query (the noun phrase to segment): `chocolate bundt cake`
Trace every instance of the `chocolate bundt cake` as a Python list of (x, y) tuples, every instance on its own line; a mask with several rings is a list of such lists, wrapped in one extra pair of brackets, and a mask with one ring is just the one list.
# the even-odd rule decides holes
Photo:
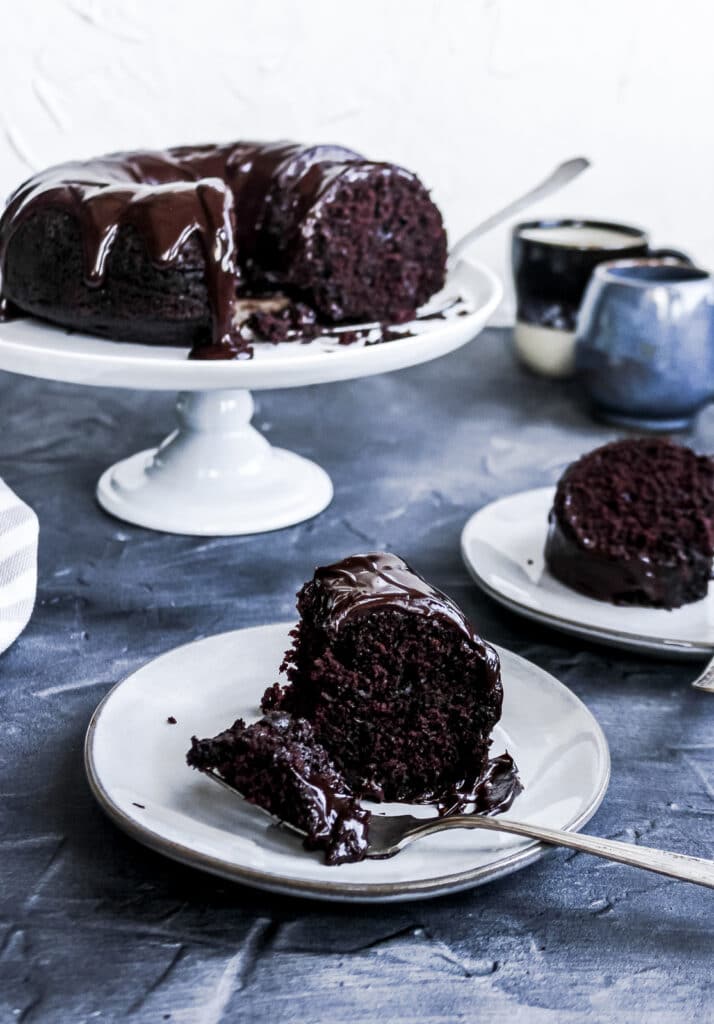
[(121, 153), (52, 167), (27, 180), (10, 198), (0, 221), (0, 268), (4, 315), (33, 314), (67, 327), (126, 341), (193, 346), (196, 357), (227, 358), (250, 353), (234, 319), (236, 296), (279, 292), (310, 307), (323, 324), (367, 321), (404, 322), (444, 284), (447, 243), (441, 215), (416, 175), (392, 164), (370, 162), (342, 146), (240, 143)]
[(188, 764), (203, 771), (217, 772), (222, 779), (238, 790), (246, 799), (305, 832), (304, 845), (309, 849), (323, 849), (327, 863), (333, 864), (364, 859), (367, 848), (367, 836), (370, 812), (361, 807), (345, 781), (336, 770), (323, 747), (316, 743), (311, 725), (281, 712), (274, 712), (248, 727), (240, 718), (229, 728), (215, 737), (201, 740), (194, 737), (187, 758)]
[(263, 710), (280, 709), (310, 722), (317, 737), (357, 795), (379, 800), (454, 803), (463, 802), (487, 768), (490, 734), (501, 713), (502, 689), (498, 654), (477, 635), (457, 606), (394, 554), (378, 553), (352, 556), (336, 564), (319, 569), (298, 595), (299, 624), (284, 665), (290, 683), (267, 690), (263, 702)]
[(555, 577), (567, 585), (591, 597), (617, 604), (630, 604), (671, 609), (706, 597), (714, 552), (714, 460), (667, 440), (635, 439), (610, 443), (591, 452), (569, 466), (558, 483), (545, 550), (546, 563)]

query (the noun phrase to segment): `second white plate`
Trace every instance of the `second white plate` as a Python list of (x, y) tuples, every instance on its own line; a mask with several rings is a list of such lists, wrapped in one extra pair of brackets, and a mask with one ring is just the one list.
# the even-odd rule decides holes
[(645, 652), (688, 657), (710, 656), (714, 651), (714, 595), (711, 588), (706, 599), (674, 610), (616, 606), (589, 598), (565, 586), (552, 576), (545, 565), (543, 553), (548, 529), (548, 517), (555, 491), (552, 486), (511, 495), (483, 507), (468, 520), (462, 532), (461, 545), (463, 559), (472, 578), (491, 597), (514, 611), (559, 630), (616, 646)]

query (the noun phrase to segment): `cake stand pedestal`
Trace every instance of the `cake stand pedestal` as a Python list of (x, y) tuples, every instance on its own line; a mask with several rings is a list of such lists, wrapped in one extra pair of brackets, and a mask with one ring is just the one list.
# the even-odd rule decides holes
[(328, 474), (313, 462), (290, 451), (272, 446), (250, 423), (254, 407), (250, 392), (239, 388), (212, 391), (179, 393), (177, 404), (178, 426), (157, 449), (148, 449), (115, 464), (102, 475), (97, 486), (97, 499), (107, 511), (119, 518), (152, 529), (183, 534), (210, 535), (254, 534), (290, 526), (315, 516), (331, 502), (333, 490)]
[[(103, 473), (97, 486), (97, 499), (104, 509), (122, 520), (156, 530), (188, 535), (223, 536), (253, 534), (290, 526), (315, 516), (330, 503), (334, 491), (326, 471), (300, 455), (274, 446), (250, 424), (253, 410), (252, 390), (286, 388), (358, 378), (411, 366), (445, 355), (476, 337), (498, 305), (502, 285), (488, 268), (462, 260), (450, 270), (445, 290), (429, 304), (406, 337), (376, 345), (341, 345), (334, 339), (317, 339), (311, 343), (256, 344), (253, 360), (189, 361), (186, 350), (114, 342), (68, 332), (29, 318), (0, 324), (0, 369), (36, 377), (92, 386), (179, 391), (177, 406), (178, 426), (157, 449), (149, 449), (121, 460)], [(448, 310), (442, 318), (431, 316), (436, 308)]]

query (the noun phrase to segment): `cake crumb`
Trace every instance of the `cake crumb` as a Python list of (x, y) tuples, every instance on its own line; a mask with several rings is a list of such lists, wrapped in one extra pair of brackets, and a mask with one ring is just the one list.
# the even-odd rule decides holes
[(310, 341), (321, 333), (323, 327), (318, 323), (316, 311), (303, 302), (292, 302), (277, 311), (254, 311), (244, 322), (251, 334), (251, 340), (255, 338), (265, 341), (275, 343), (297, 340)]
[(171, 715), (167, 717), (167, 723), (172, 725), (177, 724), (177, 719), (172, 715)]

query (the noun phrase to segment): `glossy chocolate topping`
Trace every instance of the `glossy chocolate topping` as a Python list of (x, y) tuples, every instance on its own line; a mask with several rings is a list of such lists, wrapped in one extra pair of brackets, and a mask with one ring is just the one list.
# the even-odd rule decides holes
[(24, 315), (22, 311), (14, 304), (4, 297), (0, 295), (0, 322), (9, 322), (13, 320), (22, 318)]
[(302, 146), (286, 142), (266, 144), (241, 142), (228, 144), (117, 153), (86, 161), (66, 163), (44, 170), (24, 183), (10, 198), (0, 221), (0, 272), (3, 276), (8, 245), (17, 228), (33, 214), (50, 208), (68, 214), (79, 223), (84, 249), (85, 284), (94, 288), (102, 285), (110, 252), (121, 227), (133, 228), (143, 241), (152, 260), (161, 267), (175, 264), (186, 241), (194, 234), (199, 238), (205, 260), (205, 274), (213, 326), (212, 346), (202, 346), (193, 354), (207, 358), (228, 358), (250, 351), (234, 326), (233, 315), (237, 287), (281, 286), (285, 260), (303, 218), (337, 181), (382, 168), (392, 173), (397, 169), (364, 161), (353, 151), (337, 146)]
[(332, 565), (318, 568), (315, 573), (314, 581), (322, 596), (329, 621), (327, 627), (337, 631), (345, 622), (380, 609), (391, 608), (438, 619), (456, 628), (469, 642), (483, 645), (484, 651), (492, 655), (493, 665), (498, 666), (497, 654), (482, 641), (457, 605), (445, 594), (430, 584), (401, 558), (393, 554), (381, 552), (354, 555)]
[(629, 557), (614, 558), (597, 550), (588, 550), (578, 545), (562, 527), (556, 517), (551, 512), (545, 552), (547, 565), (553, 575), (564, 584), (589, 597), (619, 605), (637, 604), (672, 609), (705, 597), (711, 573), (712, 558), (693, 548), (685, 559), (660, 562), (644, 553), (634, 553)]
[(484, 772), (475, 780), (465, 780), (454, 788), (451, 794), (439, 803), (439, 811), (440, 815), (471, 813), (493, 815), (507, 811), (515, 799), (523, 790), (517, 767), (510, 754), (506, 752), (500, 756), (490, 759)]

